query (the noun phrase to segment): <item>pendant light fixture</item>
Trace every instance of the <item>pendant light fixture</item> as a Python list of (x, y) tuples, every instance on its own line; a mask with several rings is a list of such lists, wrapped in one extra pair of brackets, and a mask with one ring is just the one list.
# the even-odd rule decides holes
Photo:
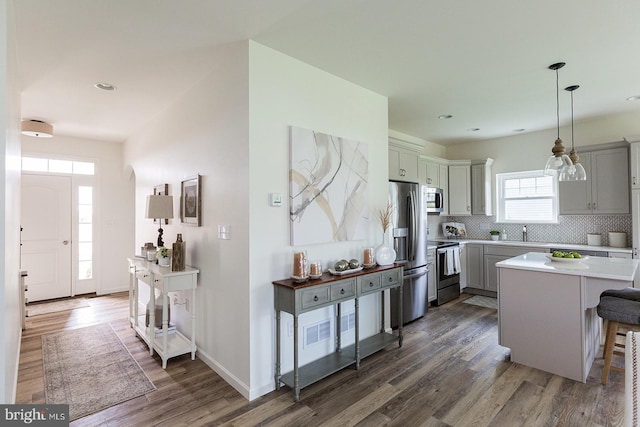
[(560, 173), (559, 180), (562, 181), (586, 181), (587, 178), (585, 168), (579, 163), (579, 157), (574, 147), (574, 113), (573, 92), (580, 87), (577, 85), (573, 85), (565, 88), (565, 90), (570, 92), (571, 96), (571, 150), (569, 156), (572, 162), (572, 165), (567, 167), (565, 166)]
[(572, 165), (571, 159), (565, 153), (565, 148), (560, 137), (559, 104), (559, 83), (558, 70), (566, 65), (564, 62), (560, 62), (550, 65), (548, 68), (556, 72), (556, 85), (557, 125), (557, 138), (552, 149), (552, 153), (545, 166), (544, 175), (558, 175), (562, 171), (563, 167)]

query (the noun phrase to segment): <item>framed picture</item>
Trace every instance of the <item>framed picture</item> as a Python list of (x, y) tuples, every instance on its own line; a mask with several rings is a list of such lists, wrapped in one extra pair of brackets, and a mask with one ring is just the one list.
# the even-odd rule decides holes
[[(167, 183), (163, 184), (157, 185), (153, 187), (153, 195), (168, 195), (168, 184)], [(165, 224), (169, 225), (169, 219), (165, 219)]]
[(198, 174), (181, 182), (181, 189), (180, 210), (182, 223), (188, 224), (196, 226), (201, 226), (201, 176)]

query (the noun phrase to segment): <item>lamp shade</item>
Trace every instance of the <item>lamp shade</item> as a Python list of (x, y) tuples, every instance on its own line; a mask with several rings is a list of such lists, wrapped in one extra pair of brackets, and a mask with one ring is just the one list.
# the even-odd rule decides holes
[(165, 195), (147, 195), (145, 218), (162, 219), (168, 219), (173, 218), (173, 197)]
[(21, 133), (25, 135), (37, 137), (53, 137), (53, 126), (45, 122), (37, 120), (23, 120), (21, 123)]

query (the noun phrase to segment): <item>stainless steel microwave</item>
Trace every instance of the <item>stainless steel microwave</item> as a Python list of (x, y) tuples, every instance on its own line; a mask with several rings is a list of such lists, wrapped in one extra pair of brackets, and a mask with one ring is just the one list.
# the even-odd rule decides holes
[(431, 187), (424, 187), (425, 197), (424, 196), (425, 201), (426, 211), (428, 213), (438, 213), (443, 212), (443, 190), (439, 188)]

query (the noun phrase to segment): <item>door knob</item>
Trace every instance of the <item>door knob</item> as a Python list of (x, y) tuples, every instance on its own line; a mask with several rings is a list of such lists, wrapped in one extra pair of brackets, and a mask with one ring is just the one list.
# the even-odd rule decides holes
[(63, 245), (68, 245), (69, 244), (69, 240), (65, 240), (61, 243), (63, 243)]

